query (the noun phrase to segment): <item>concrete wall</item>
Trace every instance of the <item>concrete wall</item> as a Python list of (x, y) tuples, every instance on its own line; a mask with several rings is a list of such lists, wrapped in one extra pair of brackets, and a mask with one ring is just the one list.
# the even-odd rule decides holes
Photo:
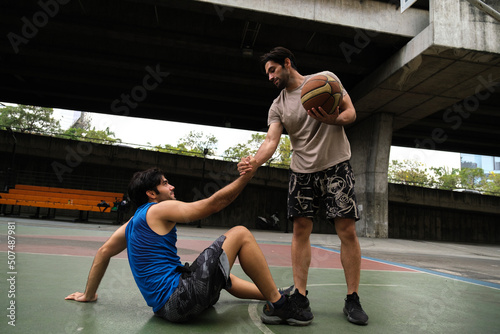
[[(203, 181), (203, 159), (114, 146), (91, 144), (43, 136), (16, 134), (17, 141), (15, 159), (16, 180), (11, 184), (20, 183), (81, 189), (126, 192), (128, 181), (135, 171), (157, 166), (163, 169), (174, 186), (177, 198), (184, 201), (192, 201), (208, 196), (236, 177), (236, 164), (207, 159)], [(388, 226), (388, 235), (382, 237), (469, 242), (500, 243), (500, 197), (495, 197), (389, 184), (382, 185), (381, 166), (388, 152), (366, 152), (366, 164), (371, 166), (369, 175), (358, 174), (355, 178), (369, 180), (366, 184), (372, 186), (357, 186), (357, 194), (363, 201), (368, 198), (379, 203), (379, 210), (369, 213), (362, 210), (362, 219), (358, 224), (358, 229), (366, 228), (363, 221), (370, 214)], [(281, 231), (286, 229), (286, 203), (288, 184), (288, 170), (262, 167), (252, 181), (234, 203), (221, 212), (202, 221), (202, 226), (225, 226), (243, 225), (254, 229), (257, 216), (266, 216), (277, 212), (281, 222)], [(6, 172), (11, 163), (14, 139), (5, 131), (0, 131), (0, 184), (3, 188)], [(314, 233), (335, 233), (334, 227), (325, 221), (324, 217), (315, 217)], [(63, 220), (78, 218), (78, 212), (61, 210), (57, 212)], [(110, 223), (117, 219), (115, 215), (92, 213), (90, 219), (107, 219)], [(381, 130), (388, 120), (383, 117), (379, 121), (379, 125), (370, 131)], [(22, 208), (22, 215), (30, 215), (36, 211), (32, 208)], [(380, 138), (380, 144), (384, 141), (382, 132), (377, 136), (368, 136), (365, 138)], [(369, 145), (357, 145), (355, 139), (353, 146), (367, 149)], [(356, 174), (358, 162), (353, 160), (353, 167)], [(387, 193), (381, 193), (376, 189), (387, 189)], [(378, 187), (372, 182), (379, 182)]]
[[(11, 187), (17, 183), (78, 189), (126, 192), (128, 183), (134, 172), (152, 167), (158, 167), (164, 170), (170, 182), (174, 185), (177, 199), (189, 202), (207, 197), (237, 177), (236, 164), (206, 158), (204, 174), (203, 171), (204, 159), (117, 146), (100, 145), (43, 136), (15, 133), (17, 143), (15, 147), (14, 174), (10, 182)], [(258, 215), (267, 216), (277, 212), (282, 224), (282, 230), (286, 230), (286, 197), (288, 186), (288, 170), (262, 167), (249, 185), (230, 207), (222, 212), (204, 220), (203, 225), (223, 226), (244, 225), (253, 229)], [(10, 166), (14, 142), (13, 138), (5, 131), (0, 131), (0, 185), (3, 190), (7, 171)], [(59, 215), (72, 219), (78, 216), (77, 212), (58, 210)], [(114, 215), (91, 214), (90, 219), (115, 219)], [(33, 208), (23, 208), (22, 215), (30, 215), (34, 213)], [(333, 228), (328, 229), (318, 226), (316, 231), (333, 233)]]
[(500, 243), (500, 197), (440, 190), (394, 184), (389, 184), (389, 238), (459, 242), (488, 243)]

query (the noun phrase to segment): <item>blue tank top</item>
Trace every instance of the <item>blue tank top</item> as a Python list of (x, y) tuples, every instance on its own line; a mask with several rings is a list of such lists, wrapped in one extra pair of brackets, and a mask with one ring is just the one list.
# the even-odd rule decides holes
[(146, 203), (138, 208), (134, 216), (127, 225), (125, 233), (126, 235), (128, 258), (131, 270), (137, 285), (148, 305), (156, 312), (165, 304), (170, 296), (178, 286), (181, 273), (174, 271), (177, 267), (182, 265), (178, 255), (176, 246), (177, 236), (175, 227), (166, 235), (159, 235), (150, 228), (146, 221), (146, 215), (148, 208), (157, 203)]

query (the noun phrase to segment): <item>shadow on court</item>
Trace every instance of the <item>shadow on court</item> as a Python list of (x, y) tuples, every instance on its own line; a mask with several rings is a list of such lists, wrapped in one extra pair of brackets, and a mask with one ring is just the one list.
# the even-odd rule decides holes
[[(363, 258), (360, 290), (361, 304), (370, 317), (369, 325), (361, 327), (348, 323), (342, 312), (346, 289), (337, 249), (327, 246), (334, 243), (336, 236), (321, 236), (322, 244), (313, 248), (313, 258), (308, 281), (309, 296), (315, 319), (309, 327), (273, 326), (261, 324), (259, 316), (264, 302), (238, 300), (223, 290), (218, 303), (193, 322), (182, 324), (173, 324), (155, 317), (141, 296), (130, 271), (125, 252), (112, 259), (98, 292), (100, 298), (94, 303), (81, 303), (63, 300), (70, 293), (84, 290), (87, 277), (95, 252), (117, 227), (108, 225), (78, 224), (50, 221), (40, 221), (0, 217), (1, 266), (4, 279), (0, 280), (2, 319), (0, 326), (0, 333), (168, 333), (333, 333), (496, 333), (500, 331), (500, 285), (437, 272), (412, 266), (371, 258)], [(265, 254), (277, 286), (289, 286), (293, 282), (290, 264), (290, 234), (255, 231), (255, 235)], [(197, 254), (226, 230), (178, 226), (178, 247), (182, 262), (191, 262)], [(232, 270), (237, 276), (246, 277), (238, 264)], [(9, 229), (15, 231), (14, 239), (8, 237)], [(492, 250), (500, 254), (500, 246)]]

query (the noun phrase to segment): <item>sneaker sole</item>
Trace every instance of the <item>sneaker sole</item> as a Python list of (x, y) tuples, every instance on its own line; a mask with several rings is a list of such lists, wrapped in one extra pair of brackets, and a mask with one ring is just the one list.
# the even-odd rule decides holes
[(262, 316), (261, 314), (261, 321), (266, 324), (273, 325), (287, 324), (293, 326), (306, 326), (310, 324), (313, 320), (313, 319), (305, 321), (298, 320), (293, 318), (286, 319), (282, 319), (276, 316), (267, 316), (263, 314)]
[(347, 317), (348, 321), (354, 324), (361, 325), (367, 325), (368, 323), (368, 321), (362, 322), (364, 321), (357, 320), (349, 316), (348, 312), (346, 308), (345, 309), (344, 307), (343, 312)]

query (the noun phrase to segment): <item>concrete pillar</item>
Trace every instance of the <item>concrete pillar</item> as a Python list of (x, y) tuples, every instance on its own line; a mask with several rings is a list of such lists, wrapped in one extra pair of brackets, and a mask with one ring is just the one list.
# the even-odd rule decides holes
[(348, 137), (351, 144), (352, 156), (351, 161), (355, 175), (356, 181), (355, 189), (361, 215), (361, 220), (357, 222), (356, 227), (358, 236), (367, 237), (388, 238), (388, 185), (387, 176), (392, 135), (393, 114), (387, 113), (378, 113), (360, 122), (348, 130)]

